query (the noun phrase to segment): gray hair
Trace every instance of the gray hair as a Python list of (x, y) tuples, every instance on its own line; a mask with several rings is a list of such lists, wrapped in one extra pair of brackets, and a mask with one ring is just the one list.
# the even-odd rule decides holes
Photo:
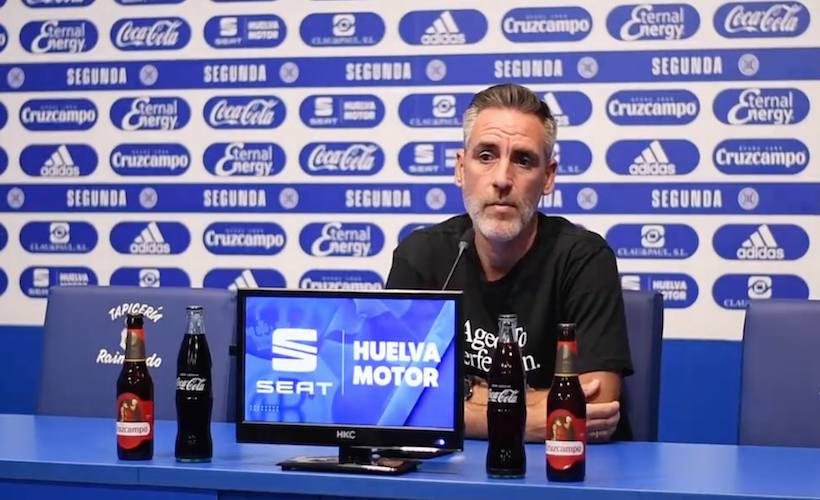
[(556, 122), (547, 104), (536, 96), (529, 88), (516, 84), (499, 84), (483, 90), (475, 95), (463, 116), (463, 123), (464, 145), (466, 147), (478, 114), (482, 111), (490, 108), (511, 109), (536, 116), (543, 124), (545, 132), (545, 158), (548, 160), (552, 158), (557, 134)]

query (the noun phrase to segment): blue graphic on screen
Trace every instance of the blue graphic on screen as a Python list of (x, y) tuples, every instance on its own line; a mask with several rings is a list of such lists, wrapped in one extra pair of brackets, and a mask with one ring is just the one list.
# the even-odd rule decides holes
[(246, 421), (373, 426), (395, 426), (454, 429), (454, 370), (455, 302), (446, 300), (421, 298), (409, 299), (310, 297), (268, 297), (247, 297), (245, 309), (245, 402), (244, 417)]

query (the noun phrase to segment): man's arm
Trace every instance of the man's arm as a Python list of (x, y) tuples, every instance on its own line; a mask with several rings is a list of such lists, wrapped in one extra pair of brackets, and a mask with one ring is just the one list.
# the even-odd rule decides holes
[[(608, 442), (617, 427), (620, 416), (618, 400), (620, 396), (621, 375), (611, 372), (590, 372), (579, 375), (587, 401), (586, 405), (588, 438), (589, 442)], [(480, 379), (473, 386), (473, 396), (464, 403), (464, 413), (465, 435), (468, 438), (486, 439), (488, 435), (487, 418), (488, 388), (486, 382)], [(526, 393), (527, 416), (525, 427), (525, 440), (529, 442), (544, 442), (546, 435), (546, 406), (549, 390), (529, 388)]]

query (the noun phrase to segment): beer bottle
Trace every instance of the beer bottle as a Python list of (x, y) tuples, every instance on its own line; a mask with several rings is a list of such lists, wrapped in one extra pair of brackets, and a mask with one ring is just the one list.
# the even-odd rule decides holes
[(147, 369), (144, 331), (142, 314), (128, 314), (126, 320), (127, 333), (125, 359), (117, 383), (117, 398), (116, 402), (117, 422), (116, 432), (118, 457), (122, 460), (146, 460), (152, 458), (154, 441), (154, 406), (153, 381)]
[(585, 474), (586, 436), (586, 403), (577, 372), (577, 345), (575, 337), (575, 323), (560, 323), (558, 327), (558, 338), (555, 371), (547, 403), (546, 434), (546, 454), (547, 476), (550, 481), (583, 481)]
[(486, 471), (491, 477), (510, 478), (524, 477), (526, 470), (526, 456), (524, 446), (524, 433), (526, 420), (525, 375), (517, 335), (517, 317), (513, 314), (504, 314), (499, 316), (498, 338), (488, 377), (489, 390), (487, 411), (488, 443), (486, 461)]
[(212, 391), (211, 360), (204, 325), (203, 307), (196, 306), (187, 306), (187, 326), (178, 355), (176, 389), (176, 403), (178, 430), (175, 445), (175, 457), (179, 462), (199, 462), (210, 461), (212, 456), (212, 442), (210, 426), (213, 401)]

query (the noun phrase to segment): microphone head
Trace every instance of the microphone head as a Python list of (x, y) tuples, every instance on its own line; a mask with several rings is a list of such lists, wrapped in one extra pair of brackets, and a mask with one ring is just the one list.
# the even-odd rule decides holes
[(466, 230), (462, 235), (459, 240), (458, 246), (460, 251), (463, 251), (470, 247), (473, 242), (475, 234), (475, 230), (472, 226)]

